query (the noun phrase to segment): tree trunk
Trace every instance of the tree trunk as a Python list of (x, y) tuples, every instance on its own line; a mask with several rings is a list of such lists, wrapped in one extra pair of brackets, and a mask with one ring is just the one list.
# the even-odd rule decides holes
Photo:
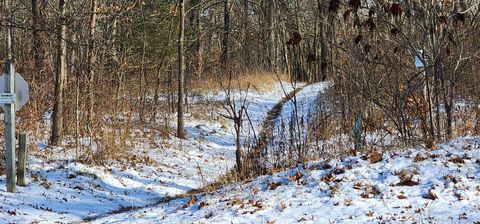
[(268, 37), (266, 45), (268, 46), (268, 53), (267, 66), (270, 71), (273, 71), (275, 68), (275, 46), (274, 19), (274, 13), (275, 8), (274, 1), (272, 0), (268, 0)]
[(225, 66), (228, 62), (230, 56), (229, 47), (230, 26), (230, 0), (225, 0), (224, 5), (224, 25), (223, 34), (222, 51), (221, 62), (222, 66)]
[[(32, 24), (33, 50), (35, 61), (35, 70), (39, 73), (37, 74), (41, 76), (43, 72), (44, 58), (45, 49), (42, 43), (42, 36), (40, 33), (39, 29), (43, 29), (43, 17), (40, 8), (40, 6), (42, 10), (45, 4), (41, 2), (39, 7), (39, 5), (37, 0), (32, 0), (31, 2), (32, 6), (31, 10), (32, 14)], [(33, 75), (32, 79), (35, 80), (36, 78), (36, 74), (31, 74)]]
[(95, 39), (96, 19), (97, 17), (96, 12), (97, 4), (97, 0), (91, 0), (91, 9), (89, 29), (89, 33), (88, 56), (88, 67), (89, 87), (88, 91), (89, 104), (89, 108), (88, 112), (89, 120), (90, 124), (92, 125), (94, 118), (94, 104), (95, 98), (94, 100), (95, 86), (95, 76), (94, 65), (96, 61), (95, 46)]
[(250, 34), (248, 29), (249, 23), (249, 4), (248, 0), (244, 0), (244, 19), (243, 24), (244, 36), (243, 40), (244, 62), (244, 68), (248, 70), (251, 66), (250, 61)]
[(60, 16), (59, 25), (57, 31), (57, 57), (55, 73), (55, 103), (53, 108), (52, 119), (52, 132), (50, 141), (52, 145), (60, 145), (63, 137), (63, 108), (64, 104), (63, 97), (64, 80), (67, 74), (66, 53), (67, 55), (66, 28), (65, 20), (66, 8), (66, 0), (59, 0), (59, 8)]
[(179, 0), (180, 16), (179, 30), (178, 43), (178, 88), (177, 111), (177, 138), (185, 138), (186, 136), (184, 128), (184, 120), (183, 116), (184, 106), (184, 74), (185, 64), (184, 51), (183, 53), (184, 47), (184, 37), (185, 15), (185, 0)]

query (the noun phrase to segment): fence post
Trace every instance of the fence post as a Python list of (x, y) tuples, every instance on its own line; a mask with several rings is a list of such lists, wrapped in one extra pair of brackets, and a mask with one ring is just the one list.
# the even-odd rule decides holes
[(19, 137), (19, 147), (18, 154), (17, 175), (17, 185), (22, 186), (26, 186), (26, 174), (27, 154), (27, 149), (28, 141), (27, 136), (25, 133), (21, 133)]

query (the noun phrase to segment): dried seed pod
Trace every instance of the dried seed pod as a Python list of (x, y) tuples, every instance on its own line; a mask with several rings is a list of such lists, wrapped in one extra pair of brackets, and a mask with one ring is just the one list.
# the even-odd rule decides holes
[(448, 16), (442, 15), (443, 16), (439, 16), (438, 18), (440, 22), (440, 23), (447, 24), (448, 22)]
[(383, 7), (384, 12), (386, 13), (390, 13), (390, 5), (388, 4), (384, 4)]
[(360, 20), (358, 16), (356, 16), (354, 22), (354, 27), (361, 27), (361, 25), (362, 25)]
[(297, 31), (295, 31), (295, 33), (294, 31), (291, 39), (294, 40), (291, 42), (295, 45), (300, 43), (302, 39), (302, 38), (301, 34)]
[(392, 28), (390, 31), (391, 35), (395, 36), (396, 35), (400, 33), (400, 30), (397, 28)]
[(340, 0), (330, 0), (329, 5), (329, 11), (332, 12), (337, 13), (340, 7)]
[(373, 19), (374, 18), (370, 18), (366, 20), (365, 24), (366, 28), (367, 26), (372, 33), (373, 31), (376, 27), (376, 25)]
[(390, 8), (390, 10), (391, 14), (395, 17), (401, 16), (402, 14), (402, 8), (400, 4), (398, 3), (393, 3)]
[(375, 13), (376, 12), (372, 9), (369, 9), (369, 17), (372, 17)]
[(361, 0), (350, 0), (349, 3), (350, 6), (355, 10), (357, 10), (361, 5)]
[(457, 13), (455, 16), (456, 21), (460, 22), (465, 23), (466, 18), (464, 13)]
[(310, 64), (316, 61), (316, 55), (312, 53), (310, 54), (308, 54), (307, 57), (307, 63)]
[(370, 51), (371, 51), (372, 47), (371, 45), (367, 43), (367, 44), (364, 45), (364, 50), (367, 55)]
[(394, 53), (396, 53), (400, 51), (400, 49), (397, 45), (393, 50)]
[(351, 14), (351, 10), (349, 9), (350, 10), (346, 10), (343, 15), (343, 19), (346, 20), (348, 19)]
[(360, 34), (356, 36), (354, 40), (354, 43), (357, 44), (361, 42), (363, 38), (364, 37)]

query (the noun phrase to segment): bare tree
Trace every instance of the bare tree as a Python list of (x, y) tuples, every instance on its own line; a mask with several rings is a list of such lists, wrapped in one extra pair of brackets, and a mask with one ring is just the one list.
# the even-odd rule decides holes
[(179, 0), (180, 18), (179, 28), (178, 41), (178, 90), (177, 113), (177, 138), (185, 138), (186, 134), (184, 128), (184, 85), (185, 77), (184, 73), (185, 67), (184, 46), (185, 24), (185, 0)]
[(66, 20), (66, 8), (67, 0), (60, 0), (58, 5), (60, 14), (59, 24), (57, 30), (57, 58), (55, 70), (55, 102), (53, 110), (52, 119), (52, 130), (50, 142), (54, 145), (59, 145), (63, 137), (63, 127), (64, 89), (64, 81), (67, 74), (67, 62), (66, 60), (67, 52), (66, 31), (67, 33)]
[(223, 23), (224, 21), (223, 33), (222, 50), (221, 63), (223, 67), (227, 64), (230, 57), (230, 51), (229, 47), (230, 43), (230, 0), (225, 0), (224, 3), (224, 16)]
[(90, 125), (93, 125), (94, 118), (95, 90), (95, 73), (94, 66), (96, 61), (95, 44), (95, 32), (97, 20), (97, 12), (96, 14), (97, 6), (97, 0), (91, 0), (90, 5), (90, 21), (89, 28), (88, 51), (88, 64), (87, 71), (89, 79), (88, 97), (89, 101), (89, 106), (88, 113)]

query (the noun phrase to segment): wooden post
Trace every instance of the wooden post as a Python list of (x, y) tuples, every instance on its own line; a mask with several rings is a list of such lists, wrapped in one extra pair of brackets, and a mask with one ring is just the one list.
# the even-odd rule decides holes
[(25, 178), (26, 173), (27, 153), (27, 147), (28, 143), (27, 136), (25, 133), (21, 133), (19, 137), (18, 161), (17, 168), (17, 185), (22, 186), (26, 186), (26, 176)]

